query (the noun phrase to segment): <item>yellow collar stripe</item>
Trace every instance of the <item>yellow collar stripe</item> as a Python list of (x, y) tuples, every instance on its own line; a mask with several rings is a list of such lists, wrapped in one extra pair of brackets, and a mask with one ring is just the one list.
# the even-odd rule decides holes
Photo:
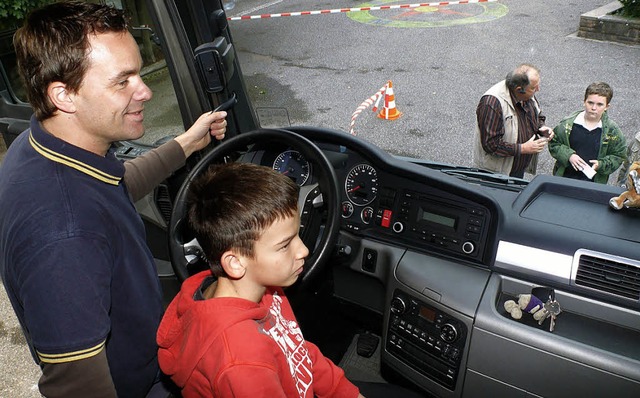
[(57, 363), (63, 363), (75, 361), (92, 357), (99, 354), (104, 348), (106, 342), (104, 341), (99, 344), (93, 347), (86, 349), (68, 353), (60, 354), (45, 354), (37, 351), (38, 358), (44, 363), (56, 364)]
[(30, 132), (29, 140), (32, 147), (39, 153), (46, 158), (55, 162), (65, 165), (111, 185), (119, 185), (121, 178), (107, 174), (93, 167), (66, 156), (50, 150), (37, 142)]

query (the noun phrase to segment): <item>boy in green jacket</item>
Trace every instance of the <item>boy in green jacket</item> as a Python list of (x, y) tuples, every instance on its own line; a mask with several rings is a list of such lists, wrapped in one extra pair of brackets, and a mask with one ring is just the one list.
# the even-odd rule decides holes
[(617, 170), (626, 158), (626, 141), (617, 124), (608, 117), (607, 112), (614, 92), (607, 83), (597, 82), (589, 85), (585, 91), (584, 102), (584, 110), (575, 112), (561, 121), (554, 129), (555, 134), (549, 145), (550, 154), (556, 161), (553, 171), (553, 175), (584, 180), (592, 180), (598, 183), (607, 184), (610, 175)]

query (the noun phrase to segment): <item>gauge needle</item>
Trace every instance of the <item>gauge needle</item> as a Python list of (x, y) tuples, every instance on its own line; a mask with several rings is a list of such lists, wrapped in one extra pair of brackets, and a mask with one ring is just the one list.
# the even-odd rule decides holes
[(357, 186), (353, 188), (348, 191), (349, 192), (353, 192), (361, 188), (361, 186)]

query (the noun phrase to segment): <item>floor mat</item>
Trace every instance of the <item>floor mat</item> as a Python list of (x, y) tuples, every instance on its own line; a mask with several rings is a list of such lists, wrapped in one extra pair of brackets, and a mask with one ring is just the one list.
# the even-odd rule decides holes
[(359, 336), (357, 333), (354, 337), (350, 345), (339, 364), (339, 365), (345, 372), (345, 374), (349, 380), (353, 380), (369, 382), (379, 382), (386, 383), (385, 379), (381, 376), (380, 367), (380, 352), (382, 343), (380, 341), (373, 355), (369, 358), (358, 355), (357, 350), (357, 341)]

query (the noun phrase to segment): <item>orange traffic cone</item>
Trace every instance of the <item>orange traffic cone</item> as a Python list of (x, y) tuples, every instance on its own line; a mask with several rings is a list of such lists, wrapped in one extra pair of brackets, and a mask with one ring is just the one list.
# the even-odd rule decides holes
[(385, 92), (385, 101), (383, 109), (379, 112), (378, 117), (382, 119), (394, 120), (400, 117), (402, 113), (398, 111), (395, 105), (395, 96), (393, 90), (392, 81), (388, 80), (388, 86)]

